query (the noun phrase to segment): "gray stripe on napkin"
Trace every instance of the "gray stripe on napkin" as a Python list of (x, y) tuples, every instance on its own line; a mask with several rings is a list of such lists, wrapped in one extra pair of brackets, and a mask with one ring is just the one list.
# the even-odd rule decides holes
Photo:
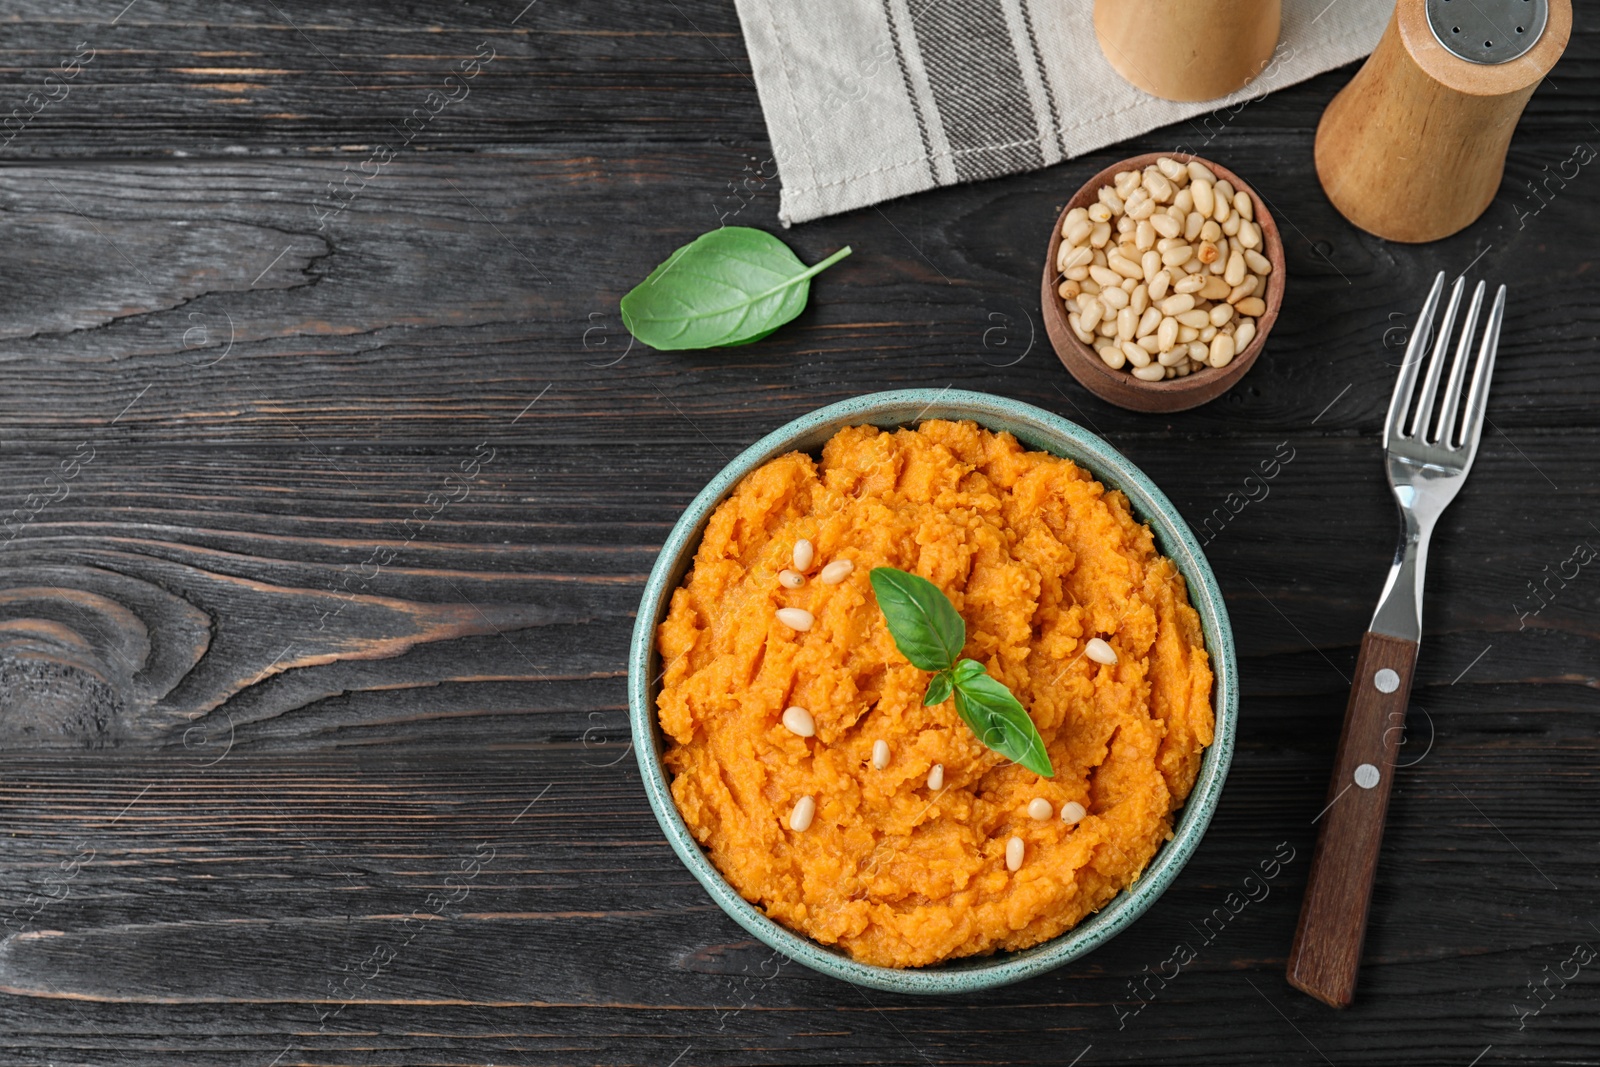
[(916, 39), (951, 150), (957, 182), (989, 178), (1043, 165), (1035, 117), (1000, 0), (925, 0), (911, 9)]

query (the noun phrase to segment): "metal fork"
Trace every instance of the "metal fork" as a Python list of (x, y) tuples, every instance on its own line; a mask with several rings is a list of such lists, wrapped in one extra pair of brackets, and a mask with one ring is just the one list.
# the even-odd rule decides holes
[(1465, 281), (1458, 278), (1452, 290), (1418, 396), (1417, 385), (1446, 277), (1440, 272), (1423, 306), (1397, 381), (1384, 430), (1387, 474), (1401, 513), (1401, 539), (1377, 609), (1361, 644), (1345, 719), (1288, 968), (1290, 984), (1336, 1008), (1347, 1007), (1353, 998), (1383, 827), (1421, 633), (1421, 604), (1427, 552), (1435, 521), (1460, 490), (1477, 452), (1505, 307), (1506, 287), (1500, 286), (1489, 315), (1462, 413), (1467, 366), (1486, 287), (1480, 281), (1474, 291), (1437, 414), (1433, 413)]

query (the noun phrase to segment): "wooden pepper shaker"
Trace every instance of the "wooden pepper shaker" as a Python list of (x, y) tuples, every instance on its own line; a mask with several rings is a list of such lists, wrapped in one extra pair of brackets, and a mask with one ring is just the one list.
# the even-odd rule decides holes
[(1269, 64), (1279, 38), (1282, 0), (1096, 0), (1093, 17), (1098, 42), (1105, 57), (1126, 81), (1154, 95), (1174, 101), (1203, 101), (1228, 95), (1262, 73)]
[(1572, 20), (1571, 0), (1398, 0), (1392, 17), (1377, 47), (1356, 75), (1325, 109), (1315, 140), (1316, 168), (1324, 190), (1337, 209), (1356, 226), (1385, 239), (1424, 243), (1451, 235), (1475, 221), (1490, 204), (1500, 184), (1510, 139), (1527, 100), (1567, 46)]

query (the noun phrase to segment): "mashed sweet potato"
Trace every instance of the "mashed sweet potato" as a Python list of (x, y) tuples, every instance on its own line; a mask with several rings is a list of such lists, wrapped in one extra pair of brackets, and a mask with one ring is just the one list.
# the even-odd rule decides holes
[[(1189, 794), (1213, 730), (1212, 673), (1183, 579), (1116, 491), (1109, 491), (1069, 461), (1022, 448), (1015, 439), (966, 422), (926, 421), (916, 430), (843, 429), (825, 445), (820, 462), (795, 452), (750, 473), (716, 512), (658, 635), (664, 676), (658, 704), (674, 798), (689, 827), (732, 886), (776, 920), (867, 963), (903, 967), (1036, 944), (1074, 926), (1133, 882), (1171, 832), (1172, 815)], [(967, 623), (966, 655), (983, 662), (1027, 707), (1047, 745), (1056, 777), (1043, 779), (981, 745), (949, 703), (922, 706), (928, 675), (900, 656), (876, 603), (867, 574), (881, 564), (920, 574), (945, 591)], [(802, 589), (786, 589), (776, 579), (800, 537), (813, 541), (817, 555)], [(816, 623), (802, 634), (776, 621), (775, 610), (788, 605), (810, 610)], [(781, 720), (791, 704), (812, 712), (815, 736), (798, 737)], [(853, 572), (837, 586), (818, 581), (820, 568), (840, 558), (854, 561)], [(1113, 666), (1083, 656), (1086, 641), (1104, 637), (1119, 655)], [(795, 802), (813, 796), (816, 816), (803, 833), (789, 827)], [(1004, 852), (1012, 835), (1026, 842), (1021, 869), (1009, 872)], [(1089, 812), (1074, 826), (1056, 815), (1071, 800)], [(875, 769), (871, 749), (882, 738), (891, 750), (887, 768)], [(1052, 816), (1036, 821), (1027, 810), (1034, 797), (1050, 801)], [(945, 768), (942, 789), (927, 787), (933, 765)]]

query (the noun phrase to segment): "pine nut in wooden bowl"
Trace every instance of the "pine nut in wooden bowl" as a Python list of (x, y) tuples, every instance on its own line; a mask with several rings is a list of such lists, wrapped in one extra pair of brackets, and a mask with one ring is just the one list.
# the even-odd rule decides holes
[[(1042, 278), (1041, 303), (1047, 332), (1062, 364), (1082, 385), (1109, 402), (1140, 412), (1173, 412), (1196, 407), (1224, 393), (1242, 378), (1255, 362), (1278, 315), (1285, 286), (1284, 252), (1276, 224), (1259, 196), (1231, 170), (1199, 157), (1177, 153), (1148, 153), (1109, 166), (1085, 183), (1065, 206), (1052, 231)], [(1203, 184), (1210, 209), (1193, 201)], [(1214, 195), (1223, 181), (1233, 189), (1233, 197)], [(1111, 301), (1099, 296), (1103, 288), (1119, 289)], [(1172, 262), (1186, 247), (1192, 255), (1183, 263)], [(1238, 330), (1246, 335), (1241, 348), (1235, 340)], [(1247, 225), (1252, 231), (1243, 241), (1237, 238)], [(1126, 196), (1117, 195), (1118, 175)]]

